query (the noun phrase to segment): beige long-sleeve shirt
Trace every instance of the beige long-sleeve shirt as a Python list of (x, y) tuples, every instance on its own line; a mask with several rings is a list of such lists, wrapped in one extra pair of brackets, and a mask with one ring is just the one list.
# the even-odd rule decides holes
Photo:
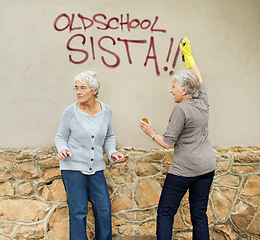
[(209, 139), (208, 123), (209, 111), (208, 99), (206, 94), (204, 85), (202, 84), (198, 99), (184, 101), (175, 106), (169, 120), (169, 124), (163, 137), (164, 142), (174, 147), (174, 155), (168, 172), (179, 176), (190, 177), (199, 176), (210, 172), (215, 169), (216, 165), (215, 155)]

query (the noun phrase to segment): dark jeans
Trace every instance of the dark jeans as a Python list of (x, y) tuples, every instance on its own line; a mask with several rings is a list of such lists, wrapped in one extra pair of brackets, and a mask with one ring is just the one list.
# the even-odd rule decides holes
[(167, 174), (163, 189), (161, 195), (158, 207), (157, 216), (157, 240), (172, 240), (172, 228), (174, 221), (174, 217), (177, 212), (178, 208), (183, 197), (189, 188), (189, 198), (191, 218), (192, 223), (193, 227), (193, 240), (209, 240), (208, 218), (206, 214), (208, 202), (210, 187), (212, 183), (214, 176), (214, 171), (201, 176), (193, 177), (184, 177), (178, 176), (171, 174)]
[(104, 176), (103, 171), (99, 171), (92, 175), (86, 175), (79, 171), (63, 170), (61, 172), (62, 178), (65, 188), (67, 195), (67, 200), (69, 208), (70, 226), (70, 240), (87, 240), (86, 229), (86, 219), (88, 212), (88, 200), (92, 203), (92, 207), (95, 220), (95, 235), (97, 240), (112, 240), (111, 213), (111, 204), (106, 181)]

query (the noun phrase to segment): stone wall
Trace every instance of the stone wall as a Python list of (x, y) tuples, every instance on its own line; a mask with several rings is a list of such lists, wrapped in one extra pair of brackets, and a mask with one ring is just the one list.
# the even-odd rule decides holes
[[(66, 202), (66, 195), (64, 190), (56, 157), (56, 152), (54, 148), (48, 149), (5, 149), (0, 151), (0, 221), (1, 225), (0, 232), (0, 240), (23, 239), (64, 240), (68, 239), (68, 210)], [(233, 240), (237, 239), (244, 240), (260, 240), (260, 214), (259, 210), (260, 200), (260, 180), (259, 173), (260, 147), (235, 147), (233, 148), (215, 148), (217, 163), (216, 174), (210, 195), (208, 213), (211, 239), (218, 240)], [(118, 150), (127, 155), (127, 162), (122, 164), (107, 165), (105, 172), (111, 198), (112, 210), (113, 234), (117, 236), (133, 236), (135, 240), (142, 236), (155, 236), (157, 206), (166, 173), (172, 159), (173, 151), (158, 149), (139, 149), (126, 148)], [(189, 212), (188, 192), (182, 202), (175, 218), (174, 229), (174, 239), (192, 239), (192, 229)], [(89, 210), (87, 231), (90, 239), (94, 239), (94, 218), (89, 204)]]

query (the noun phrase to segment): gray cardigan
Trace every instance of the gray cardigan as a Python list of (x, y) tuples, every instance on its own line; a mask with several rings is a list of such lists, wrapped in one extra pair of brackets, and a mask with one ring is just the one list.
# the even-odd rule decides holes
[(110, 107), (104, 103), (100, 102), (102, 107), (102, 112), (100, 122), (96, 129), (96, 131), (92, 136), (89, 132), (88, 129), (85, 125), (78, 112), (76, 108), (76, 103), (71, 105), (66, 108), (61, 119), (57, 135), (56, 136), (55, 141), (58, 152), (65, 149), (72, 153), (72, 158), (68, 157), (60, 161), (60, 170), (76, 170), (89, 173), (90, 174), (95, 172), (106, 168), (103, 155), (103, 146), (109, 158), (112, 162), (111, 155), (116, 152), (116, 147), (115, 138), (112, 126), (112, 112)]

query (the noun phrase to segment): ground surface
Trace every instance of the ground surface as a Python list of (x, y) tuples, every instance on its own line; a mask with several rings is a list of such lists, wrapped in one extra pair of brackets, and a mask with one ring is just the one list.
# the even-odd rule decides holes
[(132, 237), (122, 236), (120, 237), (113, 237), (113, 240), (156, 240), (156, 237), (154, 236), (150, 236), (140, 237), (136, 236), (138, 237)]

